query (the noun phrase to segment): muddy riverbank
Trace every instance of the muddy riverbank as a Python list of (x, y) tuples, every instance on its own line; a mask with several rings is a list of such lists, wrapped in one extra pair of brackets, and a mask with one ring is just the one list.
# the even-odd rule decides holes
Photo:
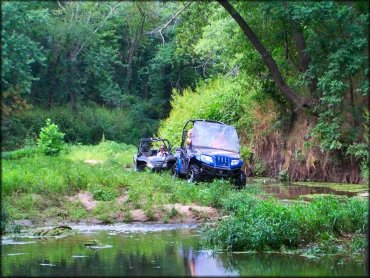
[[(49, 225), (53, 226), (72, 223), (91, 224), (132, 223), (196, 223), (213, 222), (227, 216), (222, 207), (201, 205), (197, 203), (188, 203), (184, 204), (179, 202), (156, 205), (155, 203), (148, 206), (148, 197), (143, 194), (141, 198), (134, 202), (131, 193), (124, 191), (120, 195), (111, 201), (97, 200), (91, 192), (87, 191), (80, 191), (72, 196), (60, 196), (56, 199), (46, 199), (45, 196), (38, 194), (24, 194), (13, 200), (21, 200), (20, 207), (15, 209), (22, 213), (17, 213), (13, 219), (13, 223), (21, 227), (47, 226)], [(258, 178), (256, 179), (251, 179), (245, 190), (262, 198), (266, 198), (270, 196), (274, 197), (288, 203), (296, 200), (309, 201), (318, 196), (328, 196), (332, 195), (339, 196), (343, 198), (352, 197), (368, 199), (368, 186), (359, 184), (355, 185), (324, 183), (314, 183), (302, 182), (290, 184), (284, 184), (265, 178)], [(31, 210), (22, 210), (22, 202), (34, 203), (35, 205)], [(233, 196), (230, 191), (229, 196)], [(220, 196), (220, 199), (225, 197)]]

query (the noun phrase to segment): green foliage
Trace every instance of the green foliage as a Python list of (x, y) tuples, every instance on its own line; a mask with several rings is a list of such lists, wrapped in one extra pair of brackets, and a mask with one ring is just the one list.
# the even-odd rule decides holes
[(253, 151), (250, 146), (243, 146), (240, 151), (240, 153), (241, 157), (247, 161), (249, 164), (252, 160), (253, 156)]
[(140, 138), (152, 136), (158, 124), (157, 120), (146, 118), (145, 113), (141, 107), (134, 106), (127, 109), (109, 109), (93, 105), (85, 107), (81, 107), (77, 113), (73, 113), (70, 107), (64, 106), (58, 107), (48, 110), (37, 108), (20, 113), (16, 113), (12, 117), (2, 129), (3, 137), (2, 147), (6, 150), (12, 150), (18, 148), (22, 148), (37, 136), (40, 130), (48, 117), (65, 133), (64, 140), (68, 143), (97, 144), (102, 139), (103, 133), (106, 139), (133, 144), (137, 144)]
[(118, 208), (116, 202), (112, 201), (109, 201), (108, 204), (99, 203), (95, 209), (94, 208), (93, 214), (100, 220), (104, 222), (102, 223), (108, 224), (113, 222), (113, 216), (114, 212), (118, 210)]
[[(62, 201), (65, 195), (72, 196), (81, 191), (91, 192), (95, 199), (102, 202), (102, 207), (107, 206), (125, 191), (128, 198), (124, 210), (129, 220), (129, 208), (142, 208), (150, 215), (155, 207), (171, 203), (180, 203), (187, 204), (196, 203), (209, 206), (221, 207), (221, 199), (231, 194), (234, 190), (228, 181), (217, 180), (211, 183), (190, 184), (183, 180), (174, 180), (170, 173), (164, 172), (159, 174), (148, 172), (139, 173), (132, 171), (132, 157), (136, 150), (135, 146), (117, 143), (110, 141), (105, 141), (96, 146), (71, 146), (67, 145), (65, 150), (56, 157), (37, 154), (30, 157), (23, 157), (15, 161), (8, 159), (3, 161), (2, 193), (7, 202), (11, 201), (11, 208), (10, 213), (15, 219), (34, 218), (38, 216), (38, 211), (42, 211), (53, 206), (61, 206), (53, 201), (49, 203), (48, 200), (61, 200), (62, 206), (60, 210), (44, 212), (54, 218), (58, 214), (68, 218), (72, 216), (75, 221), (79, 216), (84, 217), (89, 216), (80, 204), (70, 205), (71, 201)], [(107, 211), (99, 216), (106, 220), (113, 219)], [(173, 217), (176, 211), (172, 211), (168, 216)], [(74, 214), (69, 207), (77, 208)]]
[(162, 117), (168, 115), (170, 94), (175, 83), (177, 88), (193, 85), (198, 76), (186, 62), (192, 59), (175, 55), (175, 39), (176, 29), (171, 24), (162, 34), (166, 42), (162, 47), (162, 40), (157, 38), (157, 32), (147, 33), (160, 25), (176, 12), (180, 4), (168, 3), (162, 5), (156, 2), (124, 3), (99, 3), (81, 2), (49, 3), (30, 3), (10, 2), (3, 5), (2, 13), (4, 20), (2, 32), (3, 57), (2, 70), (2, 89), (10, 93), (14, 91), (31, 93), (25, 99), (36, 106), (45, 106), (49, 107), (64, 105), (69, 102), (74, 110), (81, 104), (86, 105), (89, 101), (110, 107), (125, 109), (134, 104), (141, 106), (143, 102), (150, 105), (151, 116), (144, 113), (141, 117), (147, 119)]
[[(2, 193), (5, 195), (11, 195), (16, 192), (50, 194), (51, 195), (72, 193), (85, 189), (90, 186), (98, 189), (100, 185), (111, 187), (122, 186), (126, 184), (125, 174), (122, 169), (122, 166), (127, 167), (132, 165), (132, 156), (135, 151), (135, 147), (116, 143), (104, 142), (97, 147), (89, 146), (82, 147), (74, 146), (75, 147), (65, 146), (69, 151), (63, 152), (57, 157), (38, 155), (31, 157), (25, 157), (16, 161), (8, 160), (3, 160), (3, 169), (6, 174), (2, 178)], [(84, 160), (97, 160), (97, 165), (89, 164)], [(118, 170), (114, 175), (110, 175), (111, 167)]]
[(314, 244), (305, 250), (304, 253), (305, 256), (311, 256), (318, 257), (326, 255), (343, 255), (348, 256), (348, 254), (355, 256), (359, 254), (364, 254), (366, 246), (366, 239), (365, 235), (361, 234), (355, 234), (348, 242), (344, 242), (335, 238), (332, 234), (324, 233), (320, 237), (317, 243)]
[[(367, 228), (368, 204), (367, 200), (363, 200), (352, 198), (342, 200), (334, 197), (323, 197), (314, 199), (311, 203), (296, 202), (289, 205), (283, 204), (274, 199), (262, 200), (255, 197), (243, 196), (240, 194), (225, 203), (225, 208), (235, 213), (232, 216), (220, 222), (218, 226), (210, 232), (208, 240), (211, 244), (232, 250), (267, 250), (271, 249), (278, 250), (281, 246), (292, 247), (296, 247), (302, 244), (308, 244), (315, 241), (321, 234), (336, 235), (343, 233), (365, 233)], [(332, 245), (326, 241), (326, 246)]]
[(360, 235), (355, 235), (352, 239), (350, 243), (351, 252), (354, 253), (358, 253), (362, 252), (366, 249), (368, 245), (367, 244), (366, 236)]
[(35, 148), (26, 148), (13, 151), (6, 152), (2, 152), (1, 154), (1, 158), (4, 159), (19, 159), (25, 157), (29, 157), (35, 154), (38, 150), (38, 149), (34, 147)]
[(3, 91), (15, 88), (23, 94), (30, 93), (33, 80), (34, 81), (38, 79), (33, 69), (34, 66), (45, 66), (46, 59), (44, 50), (35, 35), (42, 32), (40, 28), (48, 23), (50, 14), (48, 10), (37, 8), (34, 3), (23, 3), (22, 2), (6, 2), (2, 3), (2, 29), (1, 33), (2, 55), (2, 80), (1, 82)]
[[(169, 139), (175, 145), (180, 144), (181, 140), (181, 135), (182, 129), (187, 120), (197, 118), (201, 118), (221, 121), (226, 123), (235, 125), (236, 122), (243, 117), (248, 117), (248, 113), (244, 114), (246, 112), (241, 105), (251, 104), (251, 99), (254, 93), (253, 91), (242, 95), (242, 84), (238, 83), (239, 78), (225, 77), (220, 77), (201, 83), (200, 83), (194, 91), (187, 89), (182, 92), (175, 91), (171, 102), (172, 108), (169, 118), (161, 122), (160, 127), (158, 132), (161, 137)], [(188, 105), (192, 103), (195, 105)]]
[(21, 229), (21, 226), (15, 223), (12, 217), (9, 216), (9, 214), (4, 206), (1, 209), (0, 229), (0, 234), (2, 235), (8, 233), (20, 233)]
[(281, 182), (290, 182), (290, 178), (289, 174), (286, 170), (282, 170), (278, 173), (278, 177)]
[(229, 195), (231, 190), (230, 190), (232, 186), (231, 184), (225, 181), (221, 180), (214, 180), (212, 183), (208, 184), (204, 184), (198, 191), (196, 197), (197, 202), (198, 202), (203, 205), (217, 208), (221, 208), (222, 206), (222, 201), (219, 196), (223, 196), (225, 197)]
[(3, 203), (1, 209), (0, 229), (0, 234), (2, 235), (6, 233), (19, 233), (21, 228), (20, 225), (15, 224), (13, 219), (9, 214), (5, 205)]
[[(360, 112), (363, 108), (363, 103), (355, 104), (352, 99), (360, 98), (364, 93), (361, 88), (366, 85), (361, 84), (366, 81), (368, 59), (364, 51), (367, 47), (367, 43), (365, 38), (368, 31), (363, 27), (367, 25), (368, 17), (364, 14), (358, 14), (356, 10), (349, 5), (340, 5), (329, 2), (312, 5), (311, 9), (305, 8), (300, 5), (295, 7), (295, 11), (301, 20), (310, 23), (310, 28), (306, 30), (309, 43), (312, 35), (312, 44), (308, 46), (307, 51), (312, 55), (313, 59), (310, 68), (310, 74), (315, 73), (318, 77), (318, 85), (317, 92), (319, 100), (319, 104), (315, 109), (319, 114), (317, 123), (310, 133), (319, 140), (321, 149), (328, 151), (341, 150), (345, 153), (352, 144), (361, 140), (362, 126), (352, 126), (350, 131), (348, 127), (348, 120), (343, 116), (347, 113), (351, 113), (355, 122), (360, 122), (364, 120)], [(318, 24), (312, 21), (312, 17), (321, 17), (314, 9), (316, 6), (327, 11), (332, 16), (326, 20), (322, 19), (322, 23)], [(326, 36), (316, 36), (317, 32), (325, 32), (330, 30), (330, 37), (336, 40), (334, 42)], [(352, 94), (350, 103), (346, 101), (346, 95)]]
[(365, 132), (364, 137), (366, 144), (362, 143), (354, 143), (348, 147), (347, 152), (345, 153), (352, 155), (358, 160), (360, 161), (361, 165), (361, 173), (365, 180), (369, 180), (370, 159), (369, 152), (369, 133), (370, 115), (369, 113), (366, 109), (364, 115), (365, 120), (364, 127)]
[[(329, 1), (306, 3), (293, 2), (289, 3), (260, 3), (247, 1), (231, 3), (244, 19), (276, 62), (280, 72), (294, 93), (312, 100), (315, 106), (305, 114), (315, 122), (310, 131), (312, 147), (320, 147), (322, 151), (334, 155), (341, 160), (350, 159), (345, 154), (352, 153), (351, 146), (364, 143), (362, 122), (366, 119), (361, 113), (366, 105), (366, 97), (368, 85), (368, 59), (367, 55), (368, 19), (367, 11), (354, 5)], [(198, 22), (203, 12), (199, 7), (190, 9), (188, 14), (184, 17), (185, 22), (180, 23), (178, 37), (181, 45), (182, 41), (187, 43), (187, 52), (192, 53), (196, 60), (208, 59), (206, 65), (202, 65), (204, 69), (224, 75), (238, 75), (239, 80), (249, 81), (257, 93), (255, 99), (259, 103), (271, 98), (282, 110), (276, 123), (284, 128), (291, 115), (291, 107), (280, 91), (277, 90), (270, 73), (259, 54), (230, 15), (221, 8), (210, 3), (206, 21), (202, 23)], [(250, 128), (239, 120), (239, 125), (246, 129)], [(185, 38), (190, 29), (194, 34)], [(299, 44), (304, 48), (300, 53)], [(296, 41), (300, 36), (301, 42)], [(196, 25), (203, 27), (196, 29)], [(306, 57), (302, 58), (304, 52)]]
[[(81, 219), (87, 218), (88, 217), (88, 213), (83, 205), (78, 201), (73, 201), (67, 200), (62, 203), (62, 205), (61, 209), (66, 212), (65, 218), (73, 220), (71, 221), (78, 221)], [(61, 213), (58, 213), (59, 210), (57, 208), (57, 212), (50, 215), (50, 217), (55, 218)]]
[(50, 119), (48, 118), (44, 127), (42, 128), (41, 129), (38, 142), (38, 147), (44, 154), (54, 156), (58, 155), (63, 148), (64, 144), (64, 133), (60, 131), (58, 125), (52, 123)]
[[(20, 158), (16, 161), (9, 159), (3, 161), (2, 191), (9, 219), (45, 219), (49, 217), (57, 219), (70, 219), (74, 221), (95, 217), (106, 223), (113, 223), (120, 211), (127, 222), (133, 218), (129, 210), (142, 208), (149, 219), (153, 219), (157, 207), (173, 203), (196, 204), (218, 208), (224, 213), (231, 215), (218, 223), (218, 227), (211, 230), (209, 240), (211, 244), (234, 250), (245, 250), (249, 249), (266, 250), (273, 249), (278, 250), (283, 245), (287, 247), (297, 247), (303, 244), (309, 244), (316, 241), (320, 243), (320, 252), (329, 252), (330, 243), (326, 242), (332, 237), (335, 241), (339, 235), (352, 233), (363, 234), (367, 231), (368, 203), (367, 199), (326, 197), (316, 198), (310, 203), (296, 201), (289, 204), (282, 203), (272, 198), (264, 200), (256, 196), (258, 185), (236, 191), (228, 181), (218, 180), (208, 183), (190, 184), (183, 180), (175, 179), (167, 172), (156, 173), (146, 172), (138, 173), (126, 168), (132, 166), (132, 156), (136, 150), (135, 146), (108, 141), (104, 141), (95, 146), (69, 146), (57, 157), (45, 156), (37, 153), (33, 156)], [(92, 212), (88, 212), (81, 203), (71, 198), (80, 191), (88, 191), (99, 201), (98, 205)], [(172, 209), (165, 214), (163, 220), (166, 221), (178, 215), (178, 210)], [(121, 193), (129, 198), (124, 204), (119, 204), (117, 198)], [(353, 249), (360, 250), (362, 245), (360, 239), (353, 243)]]
[[(243, 134), (244, 143), (253, 148), (253, 127), (259, 125), (252, 113), (256, 102), (263, 105), (264, 101), (272, 99), (280, 108), (281, 112), (274, 127), (284, 127), (292, 112), (289, 102), (276, 88), (269, 71), (259, 54), (230, 15), (216, 2), (198, 2), (188, 7), (160, 33), (157, 28), (185, 6), (184, 2), (125, 2), (114, 4), (71, 1), (60, 3), (52, 2), (5, 2), (2, 6), (3, 25), (2, 32), (2, 84), (6, 114), (23, 109), (27, 103), (38, 107), (25, 115), (6, 116), (2, 125), (4, 151), (24, 147), (26, 136), (34, 138), (46, 119), (50, 118), (66, 133), (65, 140), (74, 143), (95, 144), (101, 140), (103, 132), (109, 140), (136, 144), (139, 137), (150, 136), (157, 132), (158, 122), (162, 119), (159, 133), (178, 145), (181, 127), (186, 120), (193, 117), (211, 118), (235, 125)], [(367, 117), (362, 114), (368, 90), (368, 58), (366, 54), (368, 31), (367, 4), (351, 4), (331, 1), (306, 3), (264, 3), (246, 1), (233, 3), (276, 62), (281, 74), (295, 94), (306, 97), (317, 103), (308, 116), (314, 120), (315, 125), (310, 132), (315, 142), (311, 142), (313, 147), (319, 146), (324, 152), (337, 153), (341, 160), (354, 156), (362, 163), (362, 172), (367, 174), (367, 163), (363, 163), (364, 128), (361, 124)], [(309, 66), (302, 65), (296, 41), (297, 30), (303, 37)], [(69, 101), (74, 113), (64, 108)], [(48, 112), (40, 108), (45, 106), (52, 109)], [(314, 87), (310, 86), (314, 80), (318, 81)], [(172, 111), (168, 120), (163, 120)], [(102, 106), (116, 109), (108, 110)], [(250, 153), (242, 153), (247, 157)]]
[(369, 171), (370, 167), (369, 164), (370, 159), (369, 154), (369, 146), (363, 143), (356, 143), (354, 144), (349, 146), (347, 150), (347, 154), (350, 154), (354, 156), (357, 160), (361, 161), (361, 173), (365, 180), (369, 180)]
[(264, 161), (258, 157), (254, 159), (254, 164), (253, 173), (257, 176), (263, 176), (266, 172), (268, 166), (266, 165), (265, 161)]
[(103, 188), (99, 188), (92, 190), (91, 189), (94, 199), (100, 201), (110, 201), (118, 197), (118, 192), (115, 190), (111, 188), (107, 187)]

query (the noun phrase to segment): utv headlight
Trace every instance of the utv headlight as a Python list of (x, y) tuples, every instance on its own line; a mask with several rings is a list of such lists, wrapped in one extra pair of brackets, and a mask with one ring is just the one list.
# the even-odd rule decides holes
[(213, 158), (210, 156), (205, 155), (201, 155), (201, 161), (205, 162), (206, 163), (212, 164), (213, 162)]
[(231, 162), (231, 166), (235, 166), (239, 164), (240, 160), (238, 159), (232, 159)]

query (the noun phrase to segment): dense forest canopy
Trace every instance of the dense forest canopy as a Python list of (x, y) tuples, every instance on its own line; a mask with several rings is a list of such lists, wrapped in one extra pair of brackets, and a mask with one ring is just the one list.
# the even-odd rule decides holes
[(66, 141), (90, 144), (99, 142), (103, 135), (108, 139), (136, 144), (140, 137), (160, 134), (177, 144), (183, 123), (190, 117), (205, 117), (235, 125), (241, 135), (242, 153), (253, 173), (276, 175), (286, 170), (294, 179), (329, 180), (358, 182), (367, 177), (368, 145), (367, 133), (369, 76), (368, 65), (368, 1), (346, 2), (305, 2), (283, 1), (279, 2), (227, 1), (221, 0), (202, 2), (135, 1), (113, 2), (66, 1), (48, 2), (29, 1), (25, 2), (2, 1), (2, 114), (3, 150), (23, 147), (35, 138), (47, 117), (58, 123), (65, 134)]
[(168, 43), (162, 44), (159, 38), (148, 33), (167, 20), (180, 4), (153, 2), (68, 2), (63, 1), (54, 3), (24, 2), (6, 2), (2, 3), (3, 23), (2, 41), (3, 45), (3, 65), (2, 86), (4, 91), (27, 99), (29, 103), (50, 108), (69, 102), (73, 109), (90, 101), (113, 108), (124, 108), (142, 100), (149, 101), (154, 110), (154, 118), (164, 117), (168, 111), (168, 101), (172, 88), (180, 88), (192, 84), (194, 78), (191, 71), (188, 78), (178, 77), (181, 72), (187, 73), (183, 61), (174, 54), (175, 49), (173, 41), (175, 25), (168, 26), (164, 35)]

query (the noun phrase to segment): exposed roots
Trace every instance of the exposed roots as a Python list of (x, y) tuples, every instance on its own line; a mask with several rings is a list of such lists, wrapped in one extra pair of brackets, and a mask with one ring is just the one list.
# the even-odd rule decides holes
[(313, 140), (307, 136), (309, 130), (314, 124), (314, 120), (309, 118), (302, 113), (298, 114), (291, 129), (276, 129), (271, 128), (277, 120), (277, 114), (271, 102), (263, 108), (260, 107), (255, 109), (255, 116), (258, 122), (258, 126), (255, 126), (253, 142), (254, 142), (253, 151), (255, 156), (252, 165), (250, 174), (253, 175), (253, 170), (257, 167), (256, 163), (264, 163), (265, 169), (263, 174), (276, 178), (282, 170), (288, 173), (291, 179), (296, 181), (301, 180), (355, 183), (361, 182), (360, 169), (359, 163), (352, 157), (342, 157), (340, 152), (323, 152), (318, 146), (317, 141), (314, 147), (305, 147), (304, 142)]

